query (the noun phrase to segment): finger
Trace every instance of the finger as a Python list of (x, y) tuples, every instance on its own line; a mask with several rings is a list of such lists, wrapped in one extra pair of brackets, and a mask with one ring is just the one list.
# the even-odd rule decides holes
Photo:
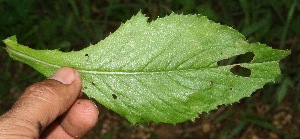
[[(48, 79), (41, 82), (35, 84), (27, 88), (22, 96), (16, 102), (11, 110), (5, 114), (0, 118), (0, 130), (5, 131), (5, 134), (20, 134), (20, 136), (25, 136), (30, 137), (37, 138), (44, 128), (69, 109), (79, 95), (81, 87), (81, 81), (79, 73), (71, 68), (65, 67), (60, 69), (53, 75)], [(8, 129), (8, 127), (14, 127), (14, 129)], [(20, 133), (14, 133), (17, 131), (23, 131)]]
[(63, 128), (60, 124), (58, 124), (60, 123), (55, 121), (51, 126), (48, 131), (48, 132), (40, 136), (43, 136), (40, 138), (49, 139), (74, 139), (74, 137), (73, 137), (67, 133), (66, 132)]
[(60, 120), (60, 122), (57, 122), (53, 127), (52, 126), (48, 132), (47, 130), (44, 136), (46, 138), (69, 138), (68, 136), (75, 138), (80, 138), (84, 136), (86, 134), (94, 127), (98, 120), (98, 116), (99, 112), (96, 106), (92, 101), (83, 99), (79, 99), (74, 103), (70, 109)]
[(66, 132), (68, 133), (72, 136), (78, 138), (76, 137), (81, 137), (88, 133), (95, 125), (97, 123), (98, 119), (99, 111), (95, 104), (91, 101), (89, 100), (85, 100), (81, 99), (83, 100), (79, 100), (74, 103), (71, 109), (67, 112), (65, 116), (62, 120), (61, 125)]

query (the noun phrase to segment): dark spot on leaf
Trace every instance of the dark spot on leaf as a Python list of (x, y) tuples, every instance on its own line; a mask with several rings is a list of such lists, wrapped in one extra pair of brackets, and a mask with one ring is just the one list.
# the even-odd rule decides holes
[(85, 54), (86, 59), (86, 63), (89, 59), (89, 54)]
[(82, 88), (84, 90), (88, 88), (85, 86)]
[(244, 77), (249, 77), (251, 74), (251, 70), (247, 68), (242, 67), (239, 65), (237, 65), (233, 67), (229, 70), (235, 75), (236, 75)]
[(43, 130), (43, 127), (40, 121), (38, 121), (37, 126), (38, 124), (37, 128), (38, 127), (39, 134), (41, 134)]
[(245, 52), (247, 53), (243, 54), (231, 57), (231, 58), (221, 60), (217, 62), (218, 66), (223, 66), (235, 64), (244, 63), (250, 63), (253, 59), (255, 55), (253, 52)]
[(117, 95), (116, 94), (112, 94), (113, 99), (117, 99)]
[(93, 85), (95, 86), (95, 83), (93, 81), (92, 84)]
[(77, 104), (80, 104), (82, 102), (78, 101)]
[(231, 88), (230, 86), (229, 90), (233, 90), (232, 86)]

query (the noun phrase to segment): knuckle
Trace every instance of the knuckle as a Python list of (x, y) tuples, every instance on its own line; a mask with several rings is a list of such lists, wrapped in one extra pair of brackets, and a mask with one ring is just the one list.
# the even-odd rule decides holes
[(55, 99), (57, 99), (59, 96), (60, 91), (61, 91), (58, 87), (58, 85), (54, 85), (54, 83), (48, 82), (38, 82), (40, 83), (36, 83), (28, 87), (25, 91), (25, 92), (24, 96), (31, 97), (37, 99), (42, 99), (44, 101), (48, 100), (49, 101)]

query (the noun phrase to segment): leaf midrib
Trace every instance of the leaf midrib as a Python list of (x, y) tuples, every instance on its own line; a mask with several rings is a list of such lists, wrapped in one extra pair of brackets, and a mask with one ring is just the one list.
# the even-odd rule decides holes
[[(205, 68), (201, 68), (199, 69), (189, 69), (177, 70), (159, 71), (139, 71), (135, 72), (125, 71), (100, 71), (88, 70), (76, 69), (81, 73), (91, 74), (106, 75), (130, 75), (155, 74), (169, 73), (176, 72), (181, 72), (194, 71), (203, 69)], [(56, 68), (61, 68), (62, 66), (46, 62), (33, 57), (22, 53), (11, 48), (9, 47), (5, 47), (6, 51), (11, 52), (9, 53), (18, 57), (30, 60), (44, 65)], [(216, 68), (218, 67), (208, 67), (204, 69)]]
[[(84, 73), (95, 74), (112, 75), (129, 75), (146, 74), (166, 73), (177, 72), (183, 72), (188, 71), (201, 70), (199, 69), (193, 69), (177, 70), (159, 71), (147, 71), (143, 72), (139, 71), (138, 72), (122, 71), (112, 71), (114, 72), (106, 71), (97, 71), (87, 70), (77, 69), (79, 72)], [(6, 51), (10, 52), (11, 54), (21, 58), (27, 59), (44, 65), (56, 68), (61, 68), (62, 66), (46, 62), (33, 57), (22, 53), (13, 49), (9, 47), (6, 47)]]

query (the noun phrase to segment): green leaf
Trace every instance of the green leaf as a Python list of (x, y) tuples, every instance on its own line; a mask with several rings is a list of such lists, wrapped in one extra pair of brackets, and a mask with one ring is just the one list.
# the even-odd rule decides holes
[[(4, 40), (8, 52), (13, 59), (26, 63), (48, 77), (52, 74), (59, 68), (63, 66), (68, 66), (76, 69), (80, 72), (83, 82), (83, 90), (89, 97), (94, 98), (103, 105), (119, 114), (125, 116), (131, 123), (151, 122), (179, 123), (196, 118), (201, 113), (216, 109), (218, 105), (225, 104), (229, 104), (239, 101), (241, 98), (250, 96), (252, 92), (262, 87), (268, 82), (272, 82), (280, 73), (278, 61), (290, 54), (290, 51), (276, 50), (259, 43), (249, 44), (242, 35), (232, 28), (212, 22), (205, 17), (200, 15), (182, 15), (172, 14), (163, 18), (159, 18), (149, 23), (144, 15), (139, 13), (125, 23), (116, 31), (103, 40), (80, 51), (75, 51), (63, 53), (58, 50), (34, 50), (17, 43), (16, 37), (11, 37)], [(222, 66), (218, 66), (217, 62), (247, 52), (253, 52), (255, 56), (251, 62)], [(251, 70), (251, 76), (245, 77), (236, 75), (230, 71), (234, 66), (239, 66)]]

